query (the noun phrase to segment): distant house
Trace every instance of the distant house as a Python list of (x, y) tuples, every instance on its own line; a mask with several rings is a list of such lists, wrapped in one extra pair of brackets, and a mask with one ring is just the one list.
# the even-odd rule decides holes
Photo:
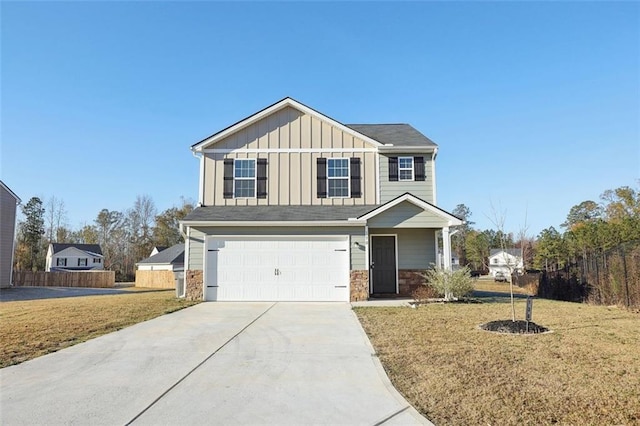
[(100, 270), (104, 270), (104, 257), (100, 245), (96, 244), (73, 244), (51, 243), (48, 249), (46, 259), (46, 271), (50, 272), (59, 271), (77, 271)]
[(524, 269), (521, 249), (491, 249), (489, 259), (489, 272), (494, 278), (497, 272), (501, 272), (508, 276), (513, 272), (522, 273)]
[(167, 249), (169, 247), (165, 246), (154, 246), (150, 254), (150, 256), (152, 256)]
[[(155, 247), (150, 257), (137, 263), (137, 270), (166, 270), (176, 272), (184, 271), (184, 253), (185, 247), (184, 242), (180, 244), (177, 244), (168, 248), (160, 247)], [(156, 250), (162, 248), (159, 252)]]
[(17, 206), (21, 201), (19, 197), (13, 192), (0, 180), (0, 288), (10, 287), (12, 283), (13, 260), (15, 249), (16, 212)]

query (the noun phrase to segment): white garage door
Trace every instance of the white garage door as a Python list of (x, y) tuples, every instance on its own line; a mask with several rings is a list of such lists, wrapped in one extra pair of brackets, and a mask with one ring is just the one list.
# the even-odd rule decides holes
[(349, 247), (348, 238), (343, 236), (335, 237), (208, 237), (206, 242), (205, 281), (205, 299), (223, 301), (349, 301)]

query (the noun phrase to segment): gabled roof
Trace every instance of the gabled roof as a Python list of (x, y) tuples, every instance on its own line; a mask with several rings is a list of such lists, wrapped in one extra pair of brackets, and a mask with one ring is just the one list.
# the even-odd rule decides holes
[(184, 255), (185, 247), (184, 243), (180, 243), (170, 247), (148, 258), (137, 263), (141, 264), (184, 264)]
[(77, 244), (55, 243), (51, 243), (52, 249), (52, 253), (55, 254), (68, 248), (75, 248), (85, 252), (97, 255), (102, 257), (102, 252), (101, 248), (99, 244)]
[(438, 147), (435, 143), (417, 130), (409, 124), (347, 124), (348, 127), (381, 143), (395, 146), (418, 147)]
[(508, 249), (491, 249), (490, 252), (490, 256), (488, 257), (492, 257), (503, 252), (505, 252), (515, 257), (519, 257), (523, 255), (521, 249), (517, 248), (510, 248)]
[(435, 214), (449, 221), (449, 226), (463, 225), (463, 220), (444, 210), (409, 193), (405, 193), (374, 209), (369, 212), (358, 217), (358, 219), (362, 219), (367, 220), (385, 211), (386, 211), (403, 202), (410, 202), (418, 207)]
[(289, 97), (287, 97), (259, 111), (204, 139), (191, 146), (191, 150), (195, 152), (200, 151), (208, 146), (213, 144), (242, 129), (283, 108), (291, 107), (328, 123), (353, 136), (363, 140), (368, 143), (374, 146), (378, 146), (382, 145), (380, 142), (341, 123)]
[(0, 186), (6, 190), (11, 196), (15, 198), (17, 203), (21, 203), (21, 199), (5, 184), (0, 180)]

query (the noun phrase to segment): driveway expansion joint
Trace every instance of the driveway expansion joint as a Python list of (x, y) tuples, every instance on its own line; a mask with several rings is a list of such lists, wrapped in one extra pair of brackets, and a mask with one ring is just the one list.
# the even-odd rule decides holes
[(189, 371), (186, 374), (167, 389), (132, 419), (124, 425), (128, 426), (132, 424), (146, 412), (193, 373), (219, 352), (221, 350), (266, 314), (266, 313), (279, 303), (277, 301), (271, 305), (263, 312), (226, 341), (202, 361)]

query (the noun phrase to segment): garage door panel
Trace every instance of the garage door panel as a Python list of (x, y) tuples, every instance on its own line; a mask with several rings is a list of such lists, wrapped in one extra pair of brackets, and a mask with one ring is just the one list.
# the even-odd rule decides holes
[[(348, 301), (349, 254), (348, 250), (348, 239), (344, 237), (309, 237), (301, 238), (279, 237), (209, 237), (207, 247), (217, 247), (217, 251), (207, 251), (206, 268), (207, 300), (246, 301)], [(213, 284), (217, 285), (214, 292), (208, 287)]]

